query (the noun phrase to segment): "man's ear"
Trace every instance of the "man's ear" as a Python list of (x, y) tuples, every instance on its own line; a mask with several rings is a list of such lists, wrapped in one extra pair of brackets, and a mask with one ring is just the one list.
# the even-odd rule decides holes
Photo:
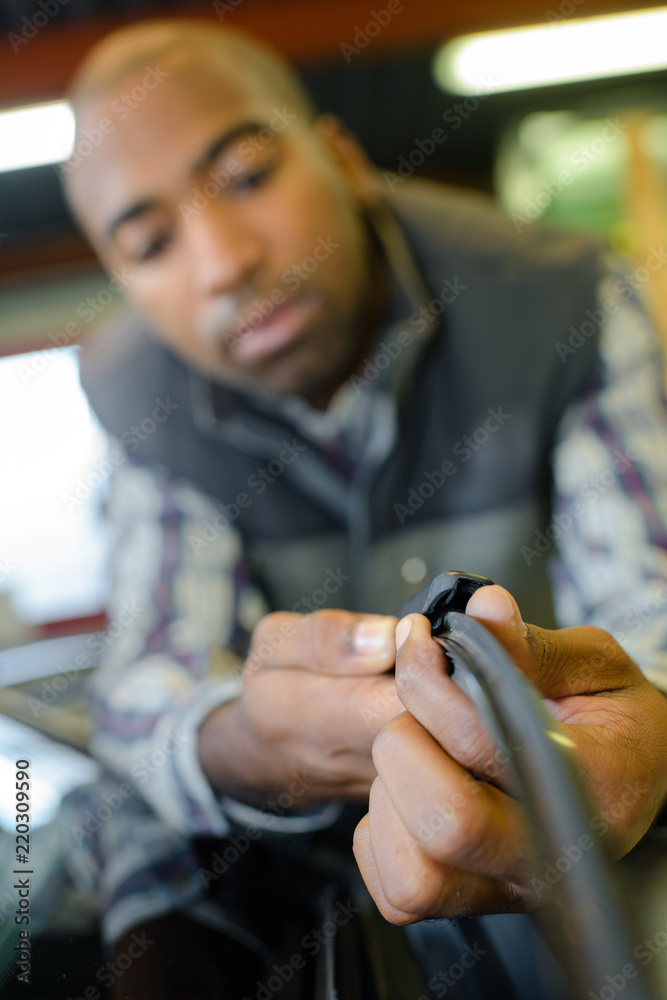
[(340, 168), (363, 209), (371, 209), (378, 203), (379, 191), (374, 169), (364, 150), (356, 137), (339, 118), (332, 114), (326, 113), (317, 117), (313, 126), (318, 137)]

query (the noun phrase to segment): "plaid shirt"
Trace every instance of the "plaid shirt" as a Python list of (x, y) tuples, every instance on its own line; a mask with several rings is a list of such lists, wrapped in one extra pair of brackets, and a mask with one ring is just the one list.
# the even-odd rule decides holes
[[(248, 575), (241, 539), (232, 526), (195, 552), (188, 539), (217, 514), (216, 502), (189, 484), (128, 460), (115, 470), (108, 511), (113, 533), (113, 585), (109, 613), (111, 639), (90, 687), (94, 754), (119, 778), (93, 789), (78, 791), (69, 804), (80, 815), (103, 795), (125, 788), (127, 801), (94, 837), (84, 832), (75, 864), (83, 880), (95, 890), (105, 910), (105, 935), (113, 940), (135, 923), (173, 908), (206, 908), (189, 837), (227, 835), (234, 823), (274, 831), (303, 832), (332, 822), (337, 806), (286, 816), (271, 805), (259, 811), (216, 795), (202, 771), (197, 754), (197, 728), (212, 709), (240, 694), (239, 659), (223, 650), (240, 650), (254, 625), (269, 609)], [(523, 550), (526, 561), (549, 558), (558, 622), (563, 626), (595, 624), (615, 636), (652, 682), (667, 692), (667, 406), (662, 390), (661, 354), (651, 322), (624, 278), (621, 263), (613, 260), (599, 287), (599, 303), (607, 317), (600, 334), (600, 370), (595, 389), (570, 407), (561, 420), (552, 460), (554, 487), (551, 523)], [(351, 397), (341, 394), (327, 418), (335, 427), (336, 413), (350, 415)], [(559, 345), (564, 365), (577, 344)], [(322, 435), (322, 414), (312, 420), (315, 440)], [(302, 430), (309, 414), (300, 413)]]

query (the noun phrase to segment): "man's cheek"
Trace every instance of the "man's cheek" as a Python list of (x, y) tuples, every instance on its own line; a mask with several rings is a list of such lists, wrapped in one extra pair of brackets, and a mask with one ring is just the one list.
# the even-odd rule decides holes
[(202, 329), (203, 325), (199, 319), (197, 305), (192, 295), (186, 290), (181, 290), (177, 281), (145, 281), (136, 291), (133, 297), (133, 302), (144, 317), (148, 319), (160, 338), (178, 348), (194, 347), (199, 342), (203, 342), (204, 338), (195, 334), (196, 329)]

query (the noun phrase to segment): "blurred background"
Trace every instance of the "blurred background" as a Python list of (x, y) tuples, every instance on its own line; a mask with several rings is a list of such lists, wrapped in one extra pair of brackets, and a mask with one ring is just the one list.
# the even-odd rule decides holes
[[(0, 708), (32, 725), (55, 726), (55, 735), (70, 737), (74, 723), (58, 714), (79, 691), (74, 682), (42, 721), (21, 704), (22, 686), (46, 676), (95, 666), (88, 636), (104, 627), (106, 541), (101, 513), (108, 482), (107, 443), (78, 386), (77, 358), (80, 345), (120, 307), (122, 295), (103, 272), (71, 219), (62, 197), (58, 164), (72, 149), (72, 120), (62, 98), (74, 67), (93, 43), (116, 26), (149, 16), (186, 15), (241, 26), (268, 40), (295, 61), (319, 109), (338, 114), (356, 134), (383, 172), (388, 191), (397, 188), (409, 176), (424, 176), (493, 193), (513, 217), (518, 232), (539, 220), (605, 233), (615, 247), (642, 260), (663, 238), (663, 179), (667, 163), (667, 7), (645, 4), (640, 11), (617, 0), (559, 0), (546, 9), (543, 0), (472, 0), (464, 6), (429, 0), (396, 0), (370, 8), (366, 0), (214, 0), (208, 3), (136, 0), (3, 0), (0, 10), (0, 471)], [(481, 48), (466, 49), (466, 35), (527, 25), (542, 35), (483, 35)], [(620, 35), (605, 35), (621, 15), (633, 10), (645, 19), (621, 25)], [(645, 289), (659, 304), (663, 267)], [(562, 34), (579, 28), (582, 36)]]
[[(272, 43), (295, 61), (319, 109), (336, 113), (355, 132), (393, 190), (409, 176), (423, 176), (492, 193), (511, 214), (518, 231), (541, 220), (605, 234), (615, 248), (633, 257), (633, 277), (647, 295), (660, 331), (665, 332), (664, 180), (667, 163), (667, 6), (643, 2), (640, 14), (657, 18), (623, 26), (620, 35), (606, 36), (606, 16), (638, 11), (635, 5), (612, 0), (532, 0), (467, 0), (466, 5), (428, 0), (216, 0), (206, 3), (136, 0), (0, 0), (0, 776), (19, 755), (31, 757), (36, 775), (34, 825), (46, 824), (67, 788), (95, 775), (95, 764), (64, 746), (86, 748), (86, 728), (80, 709), (81, 682), (93, 666), (104, 628), (105, 570), (108, 546), (101, 515), (110, 472), (106, 440), (78, 385), (78, 354), (81, 344), (120, 307), (121, 297), (74, 226), (62, 197), (58, 163), (72, 151), (71, 119), (62, 99), (72, 71), (92, 44), (114, 27), (150, 16), (191, 16), (243, 27)], [(466, 48), (464, 35), (531, 25), (543, 35), (485, 37), (477, 48)], [(10, 803), (0, 790), (0, 829), (13, 830)], [(661, 263), (650, 278), (646, 263), (651, 255)], [(59, 742), (39, 742), (39, 728)], [(579, 25), (582, 36), (561, 34)]]
[[(357, 135), (393, 190), (411, 176), (424, 176), (492, 193), (512, 215), (518, 231), (540, 220), (604, 233), (616, 248), (642, 259), (664, 235), (663, 179), (667, 159), (667, 6), (642, 4), (643, 21), (623, 25), (620, 36), (605, 36), (612, 17), (637, 8), (615, 0), (544, 0), (470, 0), (465, 6), (430, 0), (394, 0), (369, 6), (367, 0), (215, 0), (209, 3), (136, 0), (2, 0), (0, 10), (0, 540), (0, 719), (15, 718), (75, 746), (85, 746), (86, 734), (80, 715), (80, 680), (95, 664), (91, 634), (103, 631), (107, 543), (101, 515), (110, 472), (106, 440), (78, 385), (79, 346), (121, 305), (121, 297), (74, 226), (62, 197), (58, 163), (72, 152), (72, 121), (62, 100), (71, 72), (92, 44), (114, 27), (150, 16), (191, 16), (243, 27), (270, 42), (295, 61), (319, 109), (337, 113)], [(542, 35), (484, 35), (482, 47), (466, 48), (467, 35), (530, 25)], [(661, 269), (649, 285), (660, 324)], [(58, 799), (44, 790), (44, 820)], [(20, 730), (0, 729), (9, 743)], [(561, 34), (576, 27), (585, 29), (582, 36)]]
[[(50, 641), (103, 627), (105, 540), (99, 513), (107, 485), (106, 443), (77, 386), (77, 350), (118, 307), (121, 299), (72, 222), (62, 197), (57, 161), (71, 149), (71, 120), (60, 102), (73, 69), (94, 42), (115, 26), (149, 16), (188, 15), (244, 27), (269, 41), (295, 60), (318, 107), (340, 115), (384, 172), (389, 190), (408, 176), (426, 176), (494, 193), (513, 215), (518, 231), (539, 219), (605, 233), (619, 249), (640, 252), (643, 237), (630, 229), (628, 212), (654, 226), (644, 241), (661, 234), (661, 174), (667, 166), (667, 21), (624, 28), (622, 42), (603, 40), (600, 15), (635, 9), (617, 0), (560, 0), (545, 8), (545, 0), (471, 0), (465, 6), (429, 0), (393, 0), (393, 8), (360, 0), (236, 0), (193, 3), (134, 0), (3, 0), (0, 9), (0, 465), (0, 651), (41, 639), (41, 664), (59, 663), (77, 647)], [(554, 33), (576, 25), (593, 26), (589, 39), (553, 42), (557, 72), (528, 83), (502, 81), (491, 63), (472, 68), (472, 80), (456, 78), (456, 48), (445, 44), (472, 32), (529, 24)], [(563, 43), (570, 54), (580, 45), (584, 79), (557, 81)], [(25, 678), (25, 664), (0, 653), (0, 686)], [(627, 197), (638, 170), (644, 170), (641, 190), (650, 194), (648, 208)], [(667, 8), (645, 3), (643, 12), (664, 18)], [(521, 60), (501, 52), (501, 69)], [(535, 50), (533, 42), (519, 39), (519, 52)], [(17, 109), (32, 109), (32, 117), (6, 114)], [(629, 127), (617, 115), (630, 115), (636, 125)]]

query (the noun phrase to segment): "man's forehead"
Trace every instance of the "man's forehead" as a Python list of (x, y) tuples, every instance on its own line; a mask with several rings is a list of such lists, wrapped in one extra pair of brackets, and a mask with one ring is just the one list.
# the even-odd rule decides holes
[(232, 46), (189, 39), (158, 46), (147, 44), (126, 52), (112, 45), (110, 54), (103, 50), (97, 58), (93, 55), (90, 66), (84, 69), (82, 76), (75, 84), (74, 99), (76, 104), (80, 95), (84, 97), (96, 95), (111, 99), (145, 74), (153, 74), (159, 82), (166, 80), (176, 81), (180, 89), (205, 91), (210, 86), (222, 87), (226, 91), (246, 95), (263, 93), (265, 97), (274, 90), (275, 82), (270, 75), (260, 70), (257, 59), (238, 51)]
[(223, 68), (206, 66), (176, 67), (167, 63), (149, 66), (124, 77), (108, 90), (87, 99), (78, 109), (75, 151), (67, 179), (74, 203), (97, 232), (107, 218), (135, 199), (159, 194), (159, 188), (186, 180), (190, 170), (219, 136), (251, 124), (269, 120), (276, 104), (268, 92), (257, 86), (247, 85)]
[(167, 133), (176, 122), (181, 130), (190, 122), (195, 128), (216, 117), (241, 116), (245, 109), (271, 107), (277, 100), (251, 76), (242, 76), (227, 68), (206, 61), (181, 64), (166, 60), (153, 62), (122, 76), (111, 86), (83, 101), (76, 111), (78, 133), (95, 126), (96, 119), (110, 118), (109, 132), (138, 144), (141, 136), (148, 129), (151, 134)]

